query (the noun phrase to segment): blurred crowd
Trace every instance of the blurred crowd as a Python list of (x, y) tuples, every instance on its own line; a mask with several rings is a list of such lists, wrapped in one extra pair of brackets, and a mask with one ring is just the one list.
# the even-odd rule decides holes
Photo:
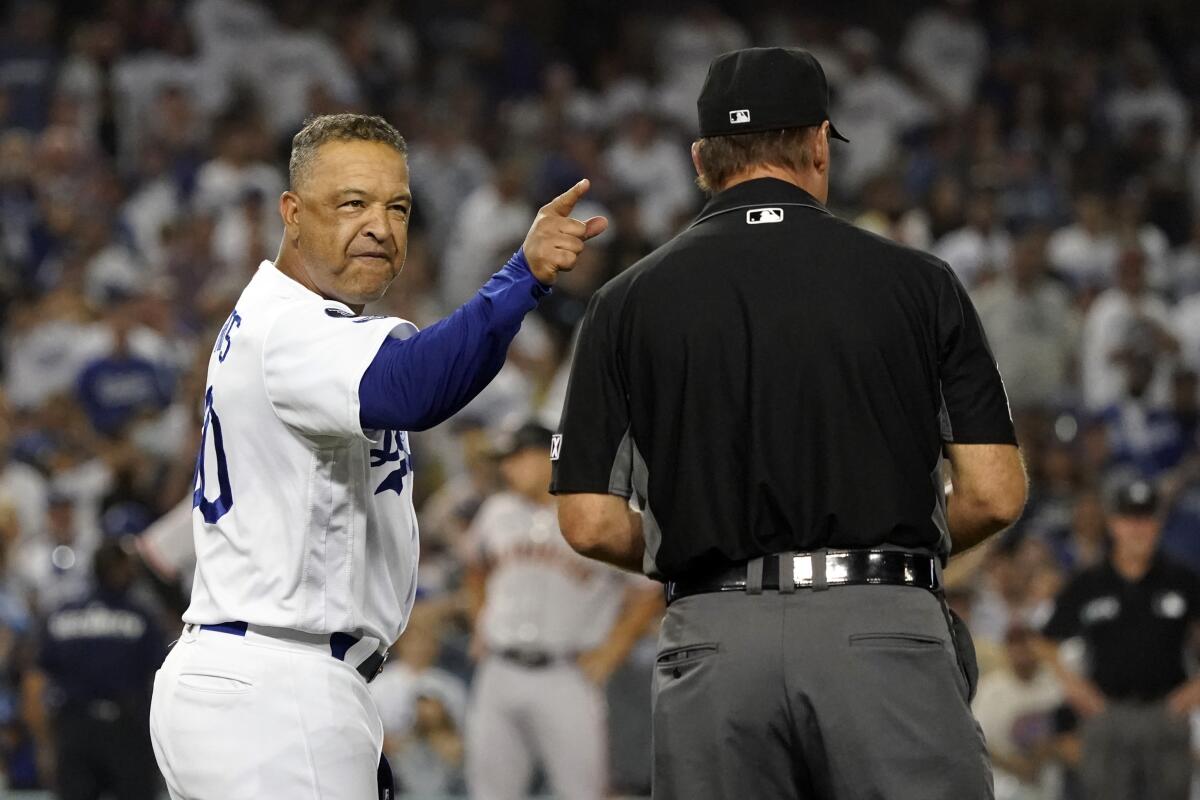
[[(52, 788), (68, 742), (58, 721), (136, 719), (163, 644), (176, 638), (192, 575), (177, 533), (188, 528), (207, 359), (220, 327), (258, 263), (275, 256), (282, 230), (277, 208), (291, 138), (307, 115), (348, 109), (382, 114), (408, 138), (415, 205), (405, 273), (372, 312), (400, 315), (424, 327), (462, 303), (520, 244), (538, 206), (585, 176), (594, 184), (580, 218), (602, 212), (614, 223), (525, 324), (497, 381), (451, 422), (412, 437), (422, 546), (418, 608), (378, 686), (391, 754), (406, 791), (449, 794), (463, 791), (464, 723), (470, 701), (470, 613), (463, 589), (474, 512), (504, 484), (489, 447), (497, 431), (530, 419), (556, 426), (574, 331), (592, 291), (678, 231), (703, 204), (688, 157), (697, 95), (711, 57), (750, 44), (802, 45), (817, 54), (832, 84), (832, 117), (852, 144), (833, 146), (831, 206), (841, 217), (945, 259), (972, 293), (1003, 374), (1033, 483), (1030, 501), (1020, 523), (951, 568), (952, 598), (974, 629), (989, 700), (977, 711), (1007, 772), (997, 780), (1004, 798), (1070, 798), (1080, 754), (1071, 737), (1079, 715), (1027, 644), (1074, 575), (1106, 561), (1112, 488), (1141, 478), (1156, 489), (1160, 550), (1196, 570), (1200, 563), (1200, 25), (1190, 5), (937, 1), (812, 12), (792, 3), (643, 2), (622, 10), (600, 0), (447, 0), (399, 4), (229, 0), (11, 1), (0, 3), (0, 768), (10, 788)], [(653, 651), (642, 643), (608, 679), (612, 789), (633, 794), (648, 790), (648, 694)], [(79, 633), (120, 632), (133, 655), (66, 657)]]

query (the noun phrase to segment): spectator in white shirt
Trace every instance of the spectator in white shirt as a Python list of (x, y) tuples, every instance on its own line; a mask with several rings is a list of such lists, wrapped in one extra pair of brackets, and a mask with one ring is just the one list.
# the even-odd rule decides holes
[(889, 70), (878, 63), (879, 42), (875, 34), (864, 28), (852, 28), (842, 35), (841, 40), (848, 71), (837, 87), (831, 116), (845, 129), (854, 130), (855, 147), (840, 149), (838, 169), (835, 176), (838, 191), (852, 197), (870, 176), (878, 172), (895, 158), (900, 137), (907, 132), (932, 120), (934, 111), (930, 104), (918, 96)]
[(1080, 322), (1068, 292), (1061, 284), (1045, 276), (1045, 236), (1038, 231), (1019, 238), (1013, 249), (1007, 271), (972, 294), (1007, 388), (1010, 402), (1014, 409), (1052, 406), (1069, 400), (1072, 367), (1076, 352)]
[(415, 194), (420, 200), (420, 213), (429, 231), (430, 243), (436, 253), (443, 251), (464, 200), (487, 181), (491, 174), (491, 165), (483, 151), (467, 137), (460, 121), (444, 106), (429, 112), (426, 135), (411, 143), (409, 156), (410, 174)]
[(1159, 292), (1168, 293), (1170, 281), (1169, 271), (1170, 243), (1162, 229), (1146, 219), (1145, 207), (1146, 191), (1139, 182), (1134, 182), (1124, 188), (1117, 199), (1114, 216), (1114, 232), (1120, 242), (1136, 242), (1146, 257), (1147, 284)]
[[(167, 91), (178, 92), (188, 106), (200, 110), (202, 118), (213, 115), (228, 99), (228, 88), (222, 72), (211, 63), (200, 58), (193, 45), (191, 34), (182, 20), (173, 19), (158, 40), (159, 47), (124, 54), (113, 67), (112, 78), (115, 95), (119, 161), (125, 168), (137, 168), (139, 156), (148, 139), (154, 138), (160, 125), (158, 104), (160, 96)], [(192, 135), (198, 138), (205, 133), (205, 125), (201, 123), (194, 126)]]
[(1056, 770), (1054, 764), (1054, 714), (1063, 701), (1062, 691), (1052, 671), (1042, 664), (1035, 649), (1033, 633), (1028, 627), (1018, 624), (1009, 629), (1005, 638), (1007, 666), (982, 677), (972, 709), (981, 726), (993, 764), (996, 800), (1052, 800), (1056, 799)]
[(654, 48), (661, 76), (658, 101), (659, 109), (686, 130), (694, 130), (696, 115), (695, 103), (711, 60), (719, 54), (749, 46), (750, 40), (744, 29), (735, 21), (723, 14), (716, 3), (690, 0), (684, 13), (672, 15), (663, 27)]
[(1181, 299), (1200, 292), (1200, 214), (1196, 215), (1190, 230), (1190, 238), (1172, 253), (1169, 260), (1170, 265), (1169, 272), (1168, 291), (1173, 298)]
[(1139, 42), (1130, 46), (1125, 59), (1124, 80), (1113, 93), (1107, 105), (1107, 113), (1118, 139), (1126, 142), (1147, 124), (1153, 125), (1161, 132), (1163, 151), (1168, 158), (1177, 159), (1183, 156), (1189, 137), (1189, 111), (1185, 99), (1166, 81), (1154, 51), (1147, 43)]
[(444, 304), (451, 309), (471, 298), (493, 269), (518, 247), (534, 211), (526, 197), (528, 174), (527, 164), (522, 159), (510, 157), (499, 164), (491, 180), (480, 186), (463, 201), (446, 245), (442, 266), (440, 287)]
[(971, 15), (971, 0), (944, 0), (940, 6), (931, 8), (916, 16), (906, 32), (901, 51), (903, 61), (925, 85), (937, 93), (946, 107), (953, 113), (961, 113), (967, 109), (974, 97), (977, 83), (988, 60), (988, 44), (983, 28)]
[(1192, 371), (1200, 372), (1200, 218), (1193, 224), (1193, 239), (1176, 253), (1176, 273), (1183, 276), (1181, 285), (1191, 287), (1191, 293), (1182, 297), (1174, 310), (1173, 321), (1173, 328), (1180, 340), (1180, 358), (1183, 365)]
[[(216, 218), (216, 240), (225, 251), (218, 253), (222, 257), (234, 257), (239, 261), (248, 250), (252, 235), (259, 236), (259, 244), (269, 252), (274, 252), (282, 236), (282, 224), (278, 211), (279, 198), (285, 187), (284, 177), (278, 167), (265, 159), (266, 146), (264, 133), (256, 120), (236, 111), (224, 115), (215, 125), (216, 155), (198, 170), (192, 205), (200, 211)], [(251, 199), (259, 204), (260, 210), (256, 218), (262, 222), (256, 231), (244, 207)]]
[(1151, 348), (1157, 356), (1155, 372), (1148, 395), (1152, 403), (1161, 405), (1166, 402), (1169, 386), (1169, 368), (1181, 345), (1173, 333), (1170, 311), (1165, 302), (1146, 286), (1144, 253), (1134, 244), (1123, 249), (1118, 260), (1116, 286), (1101, 293), (1090, 307), (1084, 320), (1081, 352), (1083, 401), (1087, 410), (1098, 411), (1121, 400), (1125, 391), (1125, 357), (1130, 348)]
[(997, 218), (995, 198), (991, 190), (976, 190), (971, 195), (967, 205), (967, 218), (964, 226), (945, 235), (933, 244), (932, 253), (948, 263), (968, 289), (972, 288), (996, 274), (1008, 263), (1012, 245), (1011, 238)]
[(642, 111), (629, 116), (618, 127), (616, 138), (605, 154), (605, 160), (610, 176), (619, 189), (634, 193), (638, 198), (640, 224), (643, 232), (656, 243), (661, 243), (674, 234), (677, 221), (700, 199), (693, 183), (693, 174), (684, 151), (675, 140), (665, 134), (652, 114)]
[(1051, 266), (1078, 291), (1099, 289), (1111, 285), (1119, 248), (1105, 199), (1094, 191), (1081, 191), (1075, 197), (1075, 221), (1070, 225), (1055, 231), (1048, 242), (1048, 253)]

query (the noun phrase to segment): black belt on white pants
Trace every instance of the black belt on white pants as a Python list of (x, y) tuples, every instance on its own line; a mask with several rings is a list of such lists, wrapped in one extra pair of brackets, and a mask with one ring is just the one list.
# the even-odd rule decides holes
[[(249, 625), (241, 620), (221, 623), (184, 626), (188, 630), (212, 631), (245, 638), (248, 630), (256, 634), (275, 639), (312, 646), (340, 661), (347, 662), (348, 651), (363, 638), (352, 634), (338, 632), (326, 635), (311, 634)], [(360, 675), (369, 683), (380, 673), (388, 655), (387, 648), (373, 651), (356, 664), (350, 663)]]

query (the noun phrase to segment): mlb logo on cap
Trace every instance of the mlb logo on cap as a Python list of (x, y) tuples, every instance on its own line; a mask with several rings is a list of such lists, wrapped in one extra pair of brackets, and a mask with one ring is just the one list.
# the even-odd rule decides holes
[(731, 124), (742, 124), (750, 122), (751, 118), (749, 109), (739, 109), (729, 111), (729, 120)]
[(758, 208), (747, 211), (746, 220), (747, 224), (761, 224), (782, 222), (783, 216), (783, 208)]

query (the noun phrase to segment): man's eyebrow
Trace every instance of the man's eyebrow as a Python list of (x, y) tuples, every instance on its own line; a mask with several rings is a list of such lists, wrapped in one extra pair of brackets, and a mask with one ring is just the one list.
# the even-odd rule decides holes
[[(370, 196), (370, 192), (365, 190), (352, 187), (342, 188), (338, 193), (338, 196), (353, 195)], [(405, 202), (412, 203), (412, 197), (411, 193), (406, 192), (397, 194), (390, 199), (387, 203)]]

